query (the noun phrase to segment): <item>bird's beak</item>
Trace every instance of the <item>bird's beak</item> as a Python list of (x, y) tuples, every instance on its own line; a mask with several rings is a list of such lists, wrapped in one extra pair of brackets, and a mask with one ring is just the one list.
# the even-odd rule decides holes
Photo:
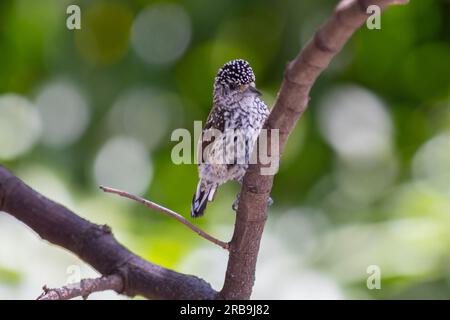
[(263, 95), (262, 94), (259, 90), (252, 86), (250, 86), (248, 87), (248, 91), (249, 91), (259, 96)]
[(263, 94), (260, 91), (255, 88), (255, 84), (254, 83), (250, 83), (252, 84), (247, 85), (245, 91), (249, 92), (258, 96), (260, 96)]

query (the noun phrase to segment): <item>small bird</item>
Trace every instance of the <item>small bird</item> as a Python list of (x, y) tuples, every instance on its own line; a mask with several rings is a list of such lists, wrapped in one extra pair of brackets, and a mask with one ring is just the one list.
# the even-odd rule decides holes
[[(199, 180), (196, 191), (193, 197), (191, 208), (191, 217), (201, 217), (206, 209), (207, 202), (211, 202), (218, 187), (228, 181), (233, 180), (237, 181), (241, 184), (249, 163), (253, 148), (262, 127), (269, 114), (267, 106), (260, 98), (261, 94), (255, 87), (255, 75), (249, 63), (241, 59), (237, 59), (228, 62), (219, 70), (215, 78), (213, 94), (213, 105), (202, 132), (198, 145), (198, 162)], [(238, 194), (232, 208), (237, 211), (240, 193)]]

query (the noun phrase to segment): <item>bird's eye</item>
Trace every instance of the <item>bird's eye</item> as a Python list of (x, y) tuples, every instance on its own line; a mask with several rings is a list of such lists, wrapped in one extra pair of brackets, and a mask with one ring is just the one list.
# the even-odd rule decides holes
[(229, 86), (230, 89), (232, 90), (236, 90), (238, 87), (238, 85), (233, 83), (232, 82)]

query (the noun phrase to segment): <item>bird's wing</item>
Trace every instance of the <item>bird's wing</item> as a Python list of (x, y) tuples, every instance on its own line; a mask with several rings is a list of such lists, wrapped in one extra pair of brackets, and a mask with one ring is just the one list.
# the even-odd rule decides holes
[(212, 131), (217, 130), (223, 133), (225, 127), (224, 110), (219, 106), (213, 105), (203, 129), (197, 145), (197, 158), (200, 164), (205, 161), (204, 156), (204, 151), (210, 144), (214, 143), (216, 137), (215, 136)]

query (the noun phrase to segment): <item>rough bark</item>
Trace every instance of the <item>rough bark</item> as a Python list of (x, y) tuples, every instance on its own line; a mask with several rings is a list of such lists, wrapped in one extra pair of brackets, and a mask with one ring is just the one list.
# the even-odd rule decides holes
[(39, 296), (36, 300), (66, 300), (71, 299), (77, 297), (83, 297), (83, 299), (87, 299), (89, 295), (95, 292), (110, 290), (113, 290), (120, 293), (123, 289), (123, 281), (121, 276), (117, 275), (111, 275), (99, 278), (93, 279), (83, 279), (78, 283), (72, 284), (59, 288), (50, 289), (45, 286), (43, 287), (44, 293)]
[[(288, 64), (276, 102), (264, 127), (269, 130), (275, 129), (279, 131), (279, 154), (282, 154), (288, 138), (300, 117), (306, 109), (309, 101), (309, 93), (316, 79), (345, 44), (349, 38), (366, 20), (368, 16), (366, 12), (369, 5), (378, 5), (383, 11), (389, 4), (406, 3), (408, 0), (346, 0), (340, 2), (333, 13), (301, 51), (297, 57)], [(233, 238), (229, 245), (230, 255), (224, 285), (219, 295), (222, 299), (250, 299), (255, 277), (255, 271), (260, 242), (267, 217), (267, 203), (273, 183), (273, 175), (260, 175), (262, 164), (251, 165), (245, 177), (241, 193), (241, 200), (238, 210)], [(270, 145), (270, 138), (266, 144)]]
[[(255, 271), (260, 242), (267, 217), (267, 201), (273, 185), (273, 175), (261, 175), (259, 170), (263, 167), (260, 163), (251, 166), (245, 176), (233, 236), (228, 248), (230, 252), (224, 285), (219, 293), (203, 280), (196, 277), (175, 272), (142, 259), (118, 243), (107, 226), (100, 226), (86, 221), (62, 206), (46, 198), (30, 188), (4, 168), (0, 167), (0, 210), (7, 212), (23, 222), (37, 232), (41, 237), (74, 253), (97, 270), (103, 275), (120, 275), (123, 282), (122, 293), (132, 296), (138, 294), (148, 298), (165, 299), (250, 299), (255, 279)], [(334, 12), (293, 61), (288, 64), (276, 102), (266, 123), (265, 129), (279, 129), (279, 155), (281, 155), (288, 137), (308, 105), (310, 91), (316, 79), (351, 36), (367, 19), (366, 9), (370, 5), (378, 5), (383, 11), (388, 5), (408, 2), (405, 0), (344, 0), (339, 3)]]
[(130, 296), (139, 295), (153, 299), (215, 299), (216, 291), (206, 282), (198, 277), (179, 273), (149, 262), (136, 255), (117, 242), (108, 226), (94, 224), (78, 216), (63, 206), (48, 199), (32, 189), (0, 165), (0, 211), (4, 211), (15, 217), (34, 230), (41, 238), (75, 253), (81, 259), (92, 266), (103, 275), (119, 274), (123, 281), (123, 293)]

